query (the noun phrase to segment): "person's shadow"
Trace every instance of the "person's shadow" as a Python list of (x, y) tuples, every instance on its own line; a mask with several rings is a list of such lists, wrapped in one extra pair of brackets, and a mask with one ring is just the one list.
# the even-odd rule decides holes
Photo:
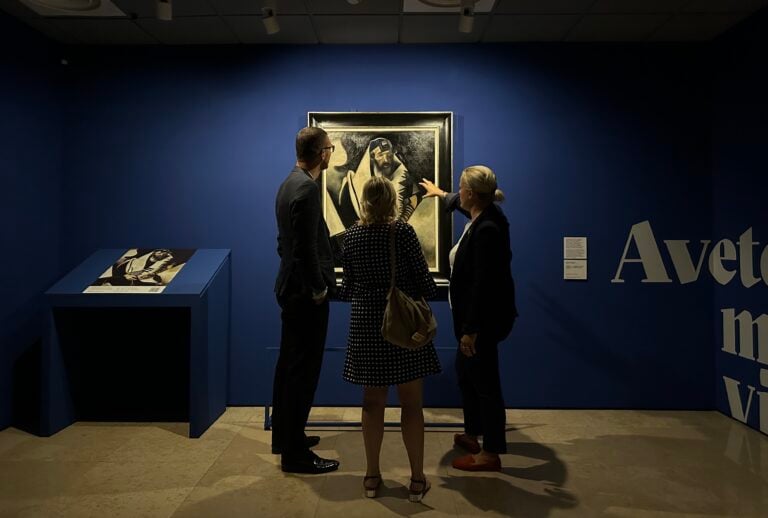
[[(555, 451), (547, 446), (533, 442), (508, 442), (506, 455), (502, 457), (502, 477), (494, 473), (469, 473), (451, 469), (450, 475), (443, 477), (439, 486), (455, 491), (467, 501), (467, 509), (457, 509), (460, 515), (475, 510), (489, 511), (508, 516), (524, 516), (530, 518), (547, 517), (553, 508), (573, 508), (579, 504), (577, 497), (563, 487), (568, 477), (568, 471), (564, 462), (558, 458)], [(446, 453), (441, 460), (441, 465), (450, 466), (453, 459), (467, 453), (455, 448)]]
[[(448, 514), (466, 516), (491, 511), (503, 516), (542, 518), (549, 516), (553, 509), (573, 508), (580, 504), (575, 495), (564, 488), (569, 475), (566, 465), (551, 447), (529, 441), (520, 431), (539, 425), (531, 424), (518, 424), (507, 429), (513, 437), (508, 436), (508, 454), (502, 457), (502, 473), (466, 473), (450, 468), (453, 458), (466, 454), (463, 450), (453, 449), (446, 451), (438, 461), (440, 468), (437, 475), (428, 474), (432, 489), (420, 504), (409, 503), (407, 486), (402, 478), (386, 474), (375, 501), (362, 498), (362, 473), (334, 473), (321, 477), (298, 475), (269, 476), (279, 468), (256, 451), (268, 452), (268, 445), (254, 440), (252, 447), (241, 450), (249, 453), (248, 462), (231, 463), (211, 472), (174, 516), (218, 516), (225, 510), (227, 516), (261, 516), (314, 513), (318, 516), (362, 516), (384, 514), (399, 516), (413, 516), (428, 512), (440, 514), (449, 509)], [(293, 495), (293, 504), (284, 496), (264, 498), (276, 491)], [(445, 496), (452, 493), (452, 501), (444, 500)], [(285, 506), (296, 505), (291, 512)], [(342, 456), (342, 471), (346, 461)]]

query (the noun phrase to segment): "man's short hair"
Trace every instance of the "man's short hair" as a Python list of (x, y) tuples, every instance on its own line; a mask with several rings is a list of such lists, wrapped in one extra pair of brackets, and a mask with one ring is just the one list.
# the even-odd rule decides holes
[(298, 160), (305, 161), (311, 161), (321, 154), (321, 148), (324, 146), (327, 135), (326, 131), (317, 127), (305, 127), (298, 132), (296, 138), (296, 155)]

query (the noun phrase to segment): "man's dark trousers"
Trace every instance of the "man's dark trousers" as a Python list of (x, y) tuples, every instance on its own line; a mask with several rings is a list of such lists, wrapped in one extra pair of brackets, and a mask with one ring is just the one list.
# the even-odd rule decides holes
[(304, 431), (317, 387), (321, 368), (328, 324), (329, 304), (327, 298), (322, 304), (315, 304), (310, 298), (293, 296), (280, 300), (282, 325), (281, 341), (273, 388), (272, 441), (282, 450), (282, 460), (305, 460), (310, 454), (304, 442)]

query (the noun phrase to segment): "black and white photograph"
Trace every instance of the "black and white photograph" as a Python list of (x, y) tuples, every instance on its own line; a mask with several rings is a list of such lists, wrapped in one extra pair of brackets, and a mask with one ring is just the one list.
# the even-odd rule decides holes
[(193, 249), (133, 248), (128, 250), (110, 267), (103, 274), (84, 290), (84, 293), (162, 293), (166, 287), (183, 267), (196, 250)]

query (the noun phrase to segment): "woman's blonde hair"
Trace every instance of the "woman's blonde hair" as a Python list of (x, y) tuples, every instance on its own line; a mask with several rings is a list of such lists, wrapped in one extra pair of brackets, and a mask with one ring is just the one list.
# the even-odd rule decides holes
[(361, 218), (360, 223), (365, 225), (369, 224), (384, 223), (388, 223), (394, 220), (396, 216), (396, 193), (395, 188), (391, 181), (382, 176), (376, 176), (369, 179), (364, 185), (360, 205)]
[(495, 174), (489, 167), (482, 165), (473, 165), (464, 169), (461, 175), (460, 181), (475, 193), (482, 201), (490, 203), (494, 201), (499, 202), (503, 202), (505, 198), (504, 193), (498, 188)]

